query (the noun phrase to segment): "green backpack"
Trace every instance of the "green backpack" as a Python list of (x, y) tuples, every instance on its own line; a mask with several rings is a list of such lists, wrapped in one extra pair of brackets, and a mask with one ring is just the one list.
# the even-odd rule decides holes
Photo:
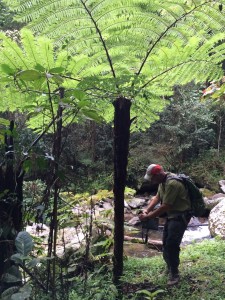
[(185, 175), (186, 174), (179, 174), (175, 175), (169, 175), (167, 176), (167, 180), (175, 179), (183, 183), (188, 192), (190, 198), (191, 204), (191, 214), (196, 217), (200, 217), (204, 215), (206, 211), (206, 209), (202, 193), (201, 192), (197, 186), (194, 183), (190, 177)]

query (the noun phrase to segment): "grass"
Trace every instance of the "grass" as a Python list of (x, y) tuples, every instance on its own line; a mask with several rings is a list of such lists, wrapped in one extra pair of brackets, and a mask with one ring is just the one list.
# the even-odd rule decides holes
[(181, 262), (180, 266), (181, 280), (178, 286), (169, 288), (166, 286), (167, 278), (165, 275), (161, 275), (165, 266), (161, 256), (150, 258), (141, 259), (135, 258), (129, 258), (125, 261), (123, 281), (125, 286), (127, 283), (126, 295), (124, 299), (135, 299), (135, 294), (138, 295), (139, 290), (149, 291), (152, 293), (158, 290), (164, 290), (154, 297), (150, 295), (148, 296), (143, 293), (142, 298), (136, 296), (136, 299), (184, 300), (225, 300), (225, 241), (217, 239), (212, 240), (206, 240), (200, 243), (187, 246), (181, 250)]

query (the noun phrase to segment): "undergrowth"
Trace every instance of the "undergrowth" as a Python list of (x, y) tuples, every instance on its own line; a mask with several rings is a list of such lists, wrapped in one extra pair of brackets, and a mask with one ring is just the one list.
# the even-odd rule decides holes
[[(186, 299), (193, 300), (225, 300), (225, 241), (218, 239), (212, 239), (186, 246), (181, 251), (181, 260), (180, 269), (181, 279), (179, 284), (174, 287), (167, 287), (167, 278), (163, 273), (165, 265), (161, 255), (150, 258), (139, 258), (127, 257), (124, 262), (124, 274), (122, 278), (123, 300), (132, 299), (145, 300), (143, 299), (178, 300), (182, 300)], [(100, 272), (100, 269), (89, 275), (89, 279), (86, 281), (85, 290), (83, 289), (84, 285), (78, 283), (79, 279), (77, 277), (74, 287), (70, 294), (69, 300), (89, 299), (96, 300), (118, 299), (116, 291), (111, 282), (111, 267), (107, 265), (103, 272)]]

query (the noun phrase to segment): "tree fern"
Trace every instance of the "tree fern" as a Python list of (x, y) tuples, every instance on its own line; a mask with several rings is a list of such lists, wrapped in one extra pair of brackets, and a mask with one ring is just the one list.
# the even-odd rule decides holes
[[(0, 107), (2, 111), (8, 110), (12, 111), (19, 110), (29, 112), (29, 117), (28, 125), (37, 130), (42, 130), (54, 118), (54, 114), (59, 104), (58, 95), (58, 89), (63, 83), (64, 89), (64, 98), (60, 104), (63, 108), (64, 112), (64, 125), (72, 121), (74, 122), (83, 117), (93, 117), (97, 120), (101, 119), (93, 109), (94, 102), (90, 102), (86, 96), (80, 92), (77, 88), (79, 81), (71, 76), (73, 69), (73, 64), (71, 63), (72, 69), (69, 68), (69, 60), (67, 51), (61, 51), (56, 54), (52, 43), (47, 37), (38, 37), (34, 38), (33, 34), (27, 29), (21, 30), (21, 43), (18, 44), (2, 33), (0, 33), (2, 54), (0, 57), (0, 64), (2, 72), (0, 75), (0, 81), (2, 93), (1, 96), (1, 105)], [(51, 97), (51, 104), (48, 98)]]
[[(65, 68), (67, 74), (72, 74), (77, 80), (73, 80), (73, 88), (77, 86), (87, 91), (90, 98), (98, 105), (103, 105), (104, 100), (114, 101), (119, 94), (132, 100), (132, 116), (139, 116), (144, 113), (147, 123), (143, 122), (140, 117), (137, 118), (135, 128), (144, 128), (155, 119), (149, 118), (147, 109), (142, 110), (141, 106), (150, 108), (153, 102), (156, 106), (155, 113), (163, 109), (160, 98), (165, 94), (170, 95), (172, 86), (176, 84), (184, 84), (194, 79), (196, 82), (208, 79), (217, 79), (222, 76), (221, 64), (224, 54), (224, 44), (219, 43), (223, 38), (221, 31), (224, 27), (225, 15), (219, 8), (224, 1), (158, 1), (137, 0), (71, 1), (64, 0), (58, 1), (28, 1), (15, 0), (7, 2), (17, 10), (18, 19), (28, 22), (28, 26), (34, 31), (53, 38), (56, 46), (66, 48), (58, 56), (54, 57), (53, 52), (53, 47), (47, 38), (40, 36), (37, 42), (27, 30), (22, 31), (23, 51), (12, 41), (3, 39), (3, 43), (8, 43), (6, 51), (2, 51), (1, 58), (3, 71), (10, 68), (12, 73), (41, 66), (46, 70), (59, 66)], [(104, 115), (108, 121), (112, 116), (112, 106)], [(147, 93), (159, 102), (152, 101), (143, 95)], [(67, 85), (69, 80), (65, 81), (63, 85)], [(10, 97), (8, 89), (6, 98)], [(40, 85), (43, 80), (36, 84)]]

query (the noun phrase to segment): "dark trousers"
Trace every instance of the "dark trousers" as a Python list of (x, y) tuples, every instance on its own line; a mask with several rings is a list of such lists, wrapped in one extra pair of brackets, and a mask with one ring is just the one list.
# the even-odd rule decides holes
[(185, 220), (184, 218), (180, 216), (173, 219), (169, 219), (167, 220), (165, 226), (164, 224), (163, 239), (163, 257), (165, 261), (167, 264), (168, 268), (172, 274), (177, 274), (178, 272), (178, 267), (180, 262), (179, 258), (180, 250), (180, 244), (182, 240), (185, 231), (187, 227), (188, 222), (190, 221), (190, 217), (185, 217)]

